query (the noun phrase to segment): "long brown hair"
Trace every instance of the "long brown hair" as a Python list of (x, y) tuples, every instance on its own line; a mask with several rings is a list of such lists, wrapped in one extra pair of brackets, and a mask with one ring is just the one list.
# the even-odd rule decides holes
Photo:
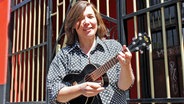
[(98, 37), (102, 38), (106, 35), (107, 31), (107, 30), (100, 14), (96, 9), (94, 5), (93, 4), (86, 1), (79, 1), (74, 4), (74, 5), (70, 10), (66, 18), (65, 25), (65, 32), (67, 36), (67, 40), (66, 44), (70, 46), (74, 44), (77, 39), (78, 41), (78, 36), (76, 31), (75, 28), (75, 24), (76, 24), (83, 13), (85, 9), (87, 6), (91, 6), (94, 12), (97, 19), (98, 27), (97, 31), (96, 36), (100, 36)]

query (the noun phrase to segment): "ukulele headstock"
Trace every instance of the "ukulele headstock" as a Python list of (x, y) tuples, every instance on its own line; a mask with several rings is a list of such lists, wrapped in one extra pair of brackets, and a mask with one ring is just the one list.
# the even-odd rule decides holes
[(149, 45), (151, 44), (151, 40), (149, 36), (145, 33), (144, 34), (140, 33), (139, 33), (136, 39), (135, 37), (133, 38), (131, 43), (128, 47), (131, 52), (135, 52), (140, 51), (142, 53), (143, 53), (143, 49), (145, 48), (149, 49)]

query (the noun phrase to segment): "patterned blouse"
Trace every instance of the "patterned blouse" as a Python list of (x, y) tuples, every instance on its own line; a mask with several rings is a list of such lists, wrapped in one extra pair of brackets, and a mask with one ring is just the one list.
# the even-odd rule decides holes
[[(115, 40), (109, 39), (111, 40), (102, 40), (97, 37), (96, 45), (94, 49), (91, 51), (89, 56), (88, 56), (82, 52), (79, 46), (79, 43), (74, 44), (76, 45), (71, 46), (67, 46), (57, 53), (51, 64), (48, 72), (47, 81), (48, 96), (49, 102), (51, 104), (60, 104), (60, 103), (56, 101), (57, 96), (60, 89), (61, 89), (65, 86), (67, 86), (67, 84), (63, 83), (63, 79), (67, 74), (74, 73), (79, 73), (83, 70), (86, 65), (91, 64), (95, 64), (102, 65), (110, 59), (116, 55), (122, 50), (122, 47), (120, 43)], [(105, 89), (104, 91), (99, 94), (103, 104), (127, 104), (126, 99), (126, 91), (123, 91), (117, 87), (118, 78), (119, 78), (120, 67), (119, 62), (112, 67), (112, 68), (107, 71), (107, 75), (109, 79), (109, 84)]]

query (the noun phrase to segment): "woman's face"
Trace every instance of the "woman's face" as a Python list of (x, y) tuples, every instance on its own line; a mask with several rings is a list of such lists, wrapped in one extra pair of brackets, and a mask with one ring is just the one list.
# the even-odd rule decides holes
[(86, 39), (90, 37), (93, 37), (94, 38), (97, 31), (97, 20), (94, 12), (92, 8), (90, 7), (92, 6), (87, 6), (83, 13), (83, 14), (79, 19), (75, 26), (75, 28), (77, 32), (79, 39), (83, 39), (87, 38)]

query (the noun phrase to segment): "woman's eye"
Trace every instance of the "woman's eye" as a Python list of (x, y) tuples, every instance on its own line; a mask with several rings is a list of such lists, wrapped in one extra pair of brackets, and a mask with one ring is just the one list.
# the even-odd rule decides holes
[(93, 18), (95, 17), (91, 15), (89, 16), (87, 17), (89, 18)]
[(80, 21), (84, 19), (84, 17), (81, 17), (77, 20)]

